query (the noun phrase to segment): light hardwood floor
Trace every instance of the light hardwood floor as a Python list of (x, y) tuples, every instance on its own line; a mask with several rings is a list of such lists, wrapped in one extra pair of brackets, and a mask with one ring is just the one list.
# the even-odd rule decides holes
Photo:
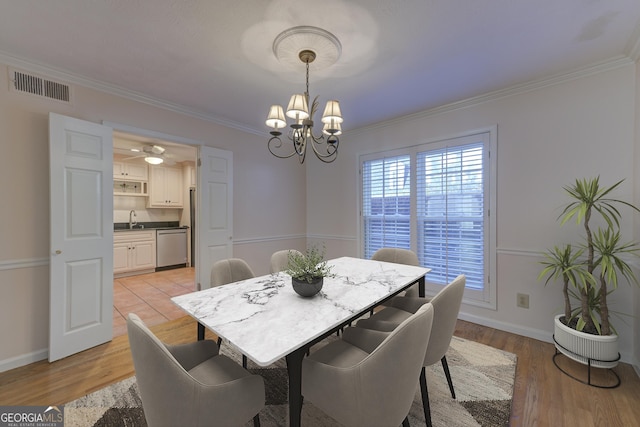
[[(555, 350), (550, 344), (458, 320), (456, 335), (516, 354), (518, 358), (511, 418), (511, 426), (589, 426), (627, 427), (640, 425), (640, 380), (630, 365), (620, 364), (616, 369), (622, 380), (621, 386), (613, 390), (599, 389), (582, 384), (560, 373), (551, 361)], [(53, 363), (43, 361), (9, 371), (0, 374), (0, 405), (60, 405), (130, 376), (134, 373), (127, 335), (120, 335), (108, 343)], [(164, 341), (173, 344), (194, 341), (196, 334), (196, 323), (186, 315), (177, 319), (163, 322), (150, 328)], [(215, 339), (214, 335), (207, 331), (207, 338)]]

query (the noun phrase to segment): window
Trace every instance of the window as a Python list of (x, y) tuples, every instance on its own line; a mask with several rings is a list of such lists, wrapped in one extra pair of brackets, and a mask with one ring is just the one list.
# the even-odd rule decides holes
[(363, 257), (368, 258), (378, 249), (385, 247), (397, 247), (415, 250), (422, 265), (432, 269), (426, 278), (430, 288), (434, 293), (461, 273), (467, 276), (465, 302), (477, 301), (480, 305), (495, 307), (495, 289), (490, 280), (495, 270), (495, 222), (490, 215), (495, 199), (494, 159), (490, 156), (491, 148), (495, 143), (495, 128), (485, 132), (429, 143), (392, 152), (367, 155), (361, 158), (362, 188), (361, 240)]
[(410, 159), (408, 155), (385, 158), (368, 162), (363, 165), (363, 188), (364, 200), (363, 218), (367, 232), (365, 233), (364, 250), (365, 258), (370, 258), (376, 250), (386, 247), (410, 248), (410, 171)]

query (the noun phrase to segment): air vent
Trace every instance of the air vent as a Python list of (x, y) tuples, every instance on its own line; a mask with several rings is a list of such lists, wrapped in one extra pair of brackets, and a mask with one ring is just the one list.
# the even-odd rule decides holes
[(22, 92), (63, 102), (70, 103), (71, 97), (71, 89), (70, 85), (63, 83), (54, 81), (34, 74), (14, 70), (10, 70), (11, 89), (14, 91)]

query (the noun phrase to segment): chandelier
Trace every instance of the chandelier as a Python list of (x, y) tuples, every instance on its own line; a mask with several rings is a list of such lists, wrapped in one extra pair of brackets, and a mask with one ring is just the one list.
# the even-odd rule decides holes
[(314, 133), (313, 117), (318, 107), (318, 95), (309, 103), (309, 65), (317, 59), (320, 67), (331, 65), (337, 60), (341, 52), (340, 42), (333, 34), (316, 27), (303, 26), (289, 29), (279, 34), (273, 44), (273, 52), (281, 62), (291, 61), (297, 55), (296, 61), (301, 61), (306, 69), (306, 91), (302, 94), (295, 94), (291, 96), (285, 115), (292, 120), (285, 140), (281, 139), (282, 132), (287, 126), (283, 107), (279, 105), (271, 105), (265, 125), (274, 129), (270, 131), (271, 137), (268, 142), (268, 149), (276, 157), (287, 158), (297, 155), (301, 164), (304, 162), (309, 145), (317, 158), (326, 163), (331, 163), (337, 158), (339, 141), (338, 136), (342, 134), (341, 125), (343, 121), (338, 100), (328, 100), (321, 119), (322, 131)]

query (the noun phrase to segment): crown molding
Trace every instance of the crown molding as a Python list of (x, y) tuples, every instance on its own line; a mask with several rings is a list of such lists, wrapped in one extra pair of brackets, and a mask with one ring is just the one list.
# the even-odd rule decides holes
[[(350, 135), (357, 135), (362, 132), (378, 129), (418, 119), (425, 118), (474, 106), (499, 99), (532, 91), (615, 69), (635, 63), (640, 57), (640, 26), (638, 26), (627, 46), (628, 55), (620, 55), (609, 60), (566, 73), (562, 73), (551, 77), (532, 81), (498, 90), (474, 97), (462, 100), (355, 129), (349, 131)], [(10, 66), (33, 72), (121, 97), (210, 122), (226, 127), (259, 136), (265, 136), (264, 130), (259, 130), (234, 121), (218, 117), (181, 105), (165, 101), (137, 92), (114, 85), (109, 84), (13, 56), (4, 52), (0, 51), (0, 62)]]
[(142, 93), (120, 87), (116, 85), (106, 83), (52, 67), (13, 56), (4, 52), (0, 51), (0, 62), (13, 67), (47, 76), (73, 84), (79, 85), (109, 94), (114, 95), (191, 117), (200, 119), (233, 129), (260, 136), (264, 136), (265, 132), (228, 119), (218, 117), (178, 104), (169, 102), (146, 95)]
[[(546, 78), (532, 81), (487, 93), (482, 95), (451, 103), (377, 123), (349, 131), (349, 135), (357, 135), (362, 132), (374, 130), (411, 121), (430, 117), (445, 113), (476, 106), (488, 102), (556, 85), (574, 80), (627, 66), (635, 62), (631, 57), (624, 55), (620, 55), (607, 61), (595, 64), (573, 71), (559, 74)], [(634, 48), (640, 50), (640, 45)]]

